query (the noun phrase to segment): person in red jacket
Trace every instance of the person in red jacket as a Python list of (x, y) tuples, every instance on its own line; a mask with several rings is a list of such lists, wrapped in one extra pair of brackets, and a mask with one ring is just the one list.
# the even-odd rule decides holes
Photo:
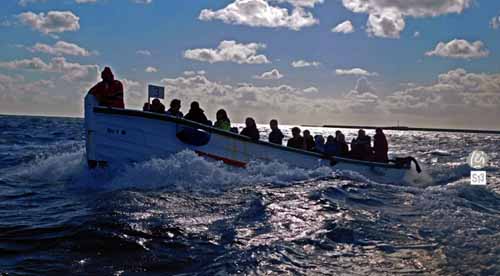
[(114, 79), (114, 75), (109, 67), (105, 67), (101, 74), (102, 81), (100, 82), (90, 89), (89, 94), (94, 95), (99, 103), (99, 105), (104, 106), (116, 108), (124, 108), (124, 102), (123, 98), (124, 96), (122, 83), (119, 81)]
[(374, 137), (374, 158), (376, 162), (387, 163), (389, 162), (388, 155), (388, 143), (386, 137), (381, 128), (376, 128), (376, 133)]

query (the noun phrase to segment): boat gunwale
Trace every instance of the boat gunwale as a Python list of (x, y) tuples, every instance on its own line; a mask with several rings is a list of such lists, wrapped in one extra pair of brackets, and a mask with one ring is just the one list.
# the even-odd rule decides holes
[(255, 141), (245, 136), (196, 122), (182, 118), (176, 117), (166, 114), (162, 114), (145, 111), (142, 111), (130, 109), (123, 109), (107, 107), (94, 107), (93, 111), (99, 113), (131, 116), (152, 119), (171, 122), (197, 128), (202, 129), (211, 133), (215, 133), (224, 136), (230, 137), (247, 142), (257, 144), (263, 145), (286, 151), (297, 153), (299, 154), (312, 156), (329, 161), (348, 163), (362, 165), (370, 167), (381, 167), (393, 169), (401, 169), (410, 170), (410, 167), (399, 166), (395, 164), (372, 162), (332, 156), (331, 158), (318, 153), (297, 149), (275, 144), (261, 140)]

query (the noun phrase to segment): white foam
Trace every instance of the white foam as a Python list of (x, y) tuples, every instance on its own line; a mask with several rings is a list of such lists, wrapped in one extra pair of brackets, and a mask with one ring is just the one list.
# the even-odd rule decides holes
[(246, 169), (232, 168), (220, 162), (209, 161), (195, 154), (194, 152), (186, 150), (165, 159), (154, 159), (127, 167), (116, 176), (110, 183), (112, 187), (162, 188), (166, 188), (181, 191), (192, 191), (217, 192), (228, 188), (263, 183), (270, 183), (287, 184), (293, 182), (332, 176), (334, 172), (329, 168), (323, 167), (313, 170), (307, 170), (299, 168), (293, 168), (285, 164), (277, 162), (264, 163), (262, 162), (251, 162)]
[[(77, 186), (96, 189), (109, 188), (113, 189), (120, 188), (164, 188), (176, 191), (187, 191), (212, 192), (222, 191), (232, 187), (236, 187), (266, 183), (273, 183), (281, 185), (290, 185), (295, 182), (335, 176), (365, 183), (380, 184), (371, 179), (356, 172), (334, 170), (329, 167), (322, 167), (311, 170), (294, 167), (282, 162), (250, 162), (246, 169), (241, 169), (228, 166), (220, 162), (210, 161), (201, 157), (190, 151), (184, 151), (164, 159), (155, 159), (119, 168), (111, 168), (104, 170), (88, 170), (85, 159), (85, 149), (83, 145), (76, 147), (55, 149), (56, 153), (51, 155), (46, 153), (37, 157), (34, 161), (10, 169), (3, 177), (14, 178), (21, 181), (30, 181), (72, 183)], [(403, 184), (409, 187), (422, 188), (433, 186), (441, 186), (447, 183), (465, 179), (469, 176), (470, 169), (467, 165), (451, 166), (447, 168), (439, 167), (423, 167), (423, 173), (417, 174), (412, 170), (407, 176)]]
[(360, 173), (355, 171), (343, 170), (345, 171), (337, 171), (337, 175), (343, 178), (350, 180), (361, 182), (369, 184), (376, 184), (374, 185), (381, 184), (372, 180)]
[(82, 174), (85, 169), (84, 148), (81, 147), (69, 152), (61, 152), (50, 155), (45, 155), (47, 154), (37, 156), (34, 161), (12, 168), (5, 174), (5, 178), (15, 178), (21, 180), (53, 182), (69, 180), (78, 175)]
[(424, 164), (420, 164), (422, 171), (421, 173), (418, 173), (415, 168), (413, 164), (412, 165), (412, 169), (406, 173), (404, 180), (405, 183), (410, 186), (416, 187), (423, 188), (431, 186), (436, 185), (436, 181), (435, 180), (431, 174), (428, 167), (427, 168)]
[(439, 149), (436, 149), (429, 151), (428, 154), (436, 156), (451, 156), (451, 153), (448, 151)]

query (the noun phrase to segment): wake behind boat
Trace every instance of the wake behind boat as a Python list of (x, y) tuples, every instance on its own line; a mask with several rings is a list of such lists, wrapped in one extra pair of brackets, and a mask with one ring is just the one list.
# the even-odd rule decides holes
[[(144, 111), (99, 106), (95, 97), (90, 94), (85, 97), (85, 117), (86, 151), (89, 168), (112, 166), (123, 164), (139, 162), (155, 158), (163, 158), (185, 150), (190, 150), (208, 158), (222, 161), (231, 166), (244, 167), (251, 161), (261, 161), (268, 162), (272, 161), (285, 162), (293, 166), (311, 169), (323, 166), (328, 166), (340, 170), (349, 170), (357, 172), (369, 177), (381, 178), (387, 182), (399, 182), (404, 179), (405, 175), (412, 170), (412, 158), (402, 158), (394, 163), (377, 163), (337, 157), (328, 157), (318, 153), (277, 145), (262, 141), (255, 141), (241, 135), (185, 119), (172, 116)], [(414, 162), (419, 172), (418, 164)]]

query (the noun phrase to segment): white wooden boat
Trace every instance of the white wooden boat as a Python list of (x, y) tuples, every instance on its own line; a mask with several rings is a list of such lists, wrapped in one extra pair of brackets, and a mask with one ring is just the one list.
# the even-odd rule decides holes
[(397, 163), (376, 163), (337, 157), (327, 157), (317, 153), (294, 149), (261, 141), (252, 141), (244, 136), (187, 120), (166, 115), (127, 109), (118, 109), (98, 106), (94, 96), (88, 94), (85, 99), (85, 117), (86, 153), (89, 167), (117, 165), (144, 161), (153, 158), (163, 158), (187, 149), (191, 150), (202, 156), (213, 159), (220, 160), (229, 165), (240, 167), (245, 167), (251, 160), (286, 162), (293, 166), (312, 169), (322, 166), (331, 166), (339, 170), (351, 170), (362, 174), (366, 176), (390, 182), (400, 182), (409, 171), (413, 170), (411, 163), (408, 159), (402, 159)]

